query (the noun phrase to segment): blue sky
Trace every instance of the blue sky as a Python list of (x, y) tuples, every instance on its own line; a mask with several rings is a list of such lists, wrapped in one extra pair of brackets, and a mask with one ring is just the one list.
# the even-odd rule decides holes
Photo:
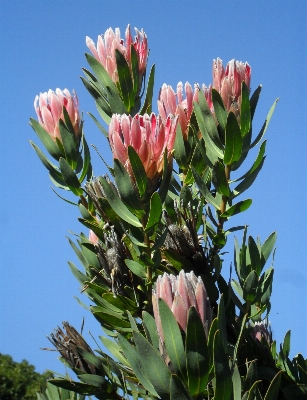
[[(249, 62), (252, 68), (252, 91), (262, 82), (263, 88), (255, 119), (255, 130), (259, 130), (271, 105), (276, 98), (281, 97), (268, 130), (267, 159), (263, 169), (246, 197), (253, 198), (253, 206), (234, 221), (239, 225), (248, 224), (250, 234), (261, 237), (262, 241), (273, 231), (277, 229), (278, 235), (272, 303), (271, 320), (274, 338), (280, 343), (287, 330), (292, 329), (292, 356), (300, 352), (307, 356), (306, 328), (307, 306), (306, 299), (307, 279), (305, 198), (307, 194), (306, 165), (306, 47), (307, 5), (305, 1), (174, 1), (77, 1), (14, 1), (0, 3), (1, 89), (0, 101), (1, 133), (0, 160), (2, 173), (0, 219), (1, 226), (0, 353), (11, 354), (16, 361), (26, 359), (41, 372), (48, 368), (60, 372), (64, 371), (56, 353), (42, 351), (39, 347), (50, 347), (46, 336), (65, 319), (79, 329), (85, 316), (84, 334), (93, 347), (88, 330), (97, 338), (103, 332), (90, 313), (78, 305), (73, 296), (81, 297), (77, 282), (70, 272), (66, 260), (77, 261), (65, 237), (71, 231), (79, 233), (83, 228), (77, 221), (78, 209), (63, 202), (52, 192), (48, 175), (28, 143), (29, 138), (39, 145), (39, 140), (28, 124), (29, 117), (36, 117), (33, 107), (33, 101), (36, 94), (52, 89), (61, 88), (75, 89), (79, 96), (80, 108), (85, 113), (85, 131), (89, 143), (95, 144), (106, 159), (111, 162), (110, 152), (107, 142), (86, 114), (88, 111), (97, 114), (94, 104), (79, 78), (82, 67), (87, 67), (84, 55), (87, 50), (84, 37), (89, 36), (94, 40), (109, 27), (119, 27), (123, 33), (128, 23), (133, 27), (143, 28), (148, 36), (150, 51), (149, 65), (156, 63), (155, 100), (163, 82), (175, 87), (180, 80), (208, 84), (212, 81), (211, 72), (212, 59), (219, 57), (226, 63), (233, 58)], [(106, 169), (92, 151), (95, 175), (103, 174)], [(228, 239), (229, 264), (233, 256), (233, 236)], [(246, 170), (253, 160), (249, 159), (245, 165)]]

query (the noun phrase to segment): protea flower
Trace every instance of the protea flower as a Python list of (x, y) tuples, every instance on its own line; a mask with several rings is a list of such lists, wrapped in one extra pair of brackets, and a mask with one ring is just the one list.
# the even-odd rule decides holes
[(128, 25), (126, 29), (125, 36), (126, 44), (120, 36), (120, 29), (116, 27), (115, 32), (110, 28), (106, 30), (105, 34), (98, 36), (97, 47), (95, 45), (92, 39), (87, 36), (86, 39), (86, 44), (94, 56), (102, 65), (106, 70), (114, 82), (118, 82), (118, 76), (116, 63), (115, 50), (118, 49), (126, 59), (126, 60), (132, 72), (131, 59), (131, 45), (133, 45), (136, 51), (138, 58), (139, 82), (139, 89), (141, 86), (142, 78), (145, 72), (148, 58), (148, 47), (147, 36), (143, 30), (140, 31), (135, 27), (136, 34), (134, 42), (130, 30), (130, 25)]
[(211, 310), (209, 301), (205, 287), (200, 277), (197, 278), (193, 272), (187, 273), (181, 270), (178, 276), (165, 273), (157, 279), (152, 295), (153, 309), (159, 335), (162, 343), (164, 342), (164, 337), (159, 313), (158, 300), (160, 298), (164, 300), (172, 311), (180, 327), (186, 332), (188, 316), (188, 313), (191, 306), (194, 306), (199, 314), (202, 322), (205, 328), (206, 333), (208, 333), (208, 329), (211, 323)]
[(262, 342), (262, 338), (264, 338), (265, 341), (269, 346), (272, 342), (272, 332), (270, 328), (270, 324), (269, 323), (261, 322), (256, 322), (253, 329), (252, 336), (260, 342)]
[[(193, 101), (198, 101), (198, 93), (200, 89), (198, 85), (195, 85), (194, 90), (194, 94), (192, 87), (187, 81), (184, 86), (186, 98), (183, 98), (183, 85), (180, 81), (177, 86), (177, 92), (175, 93), (173, 89), (170, 85), (163, 84), (159, 94), (158, 107), (159, 113), (163, 120), (165, 120), (169, 114), (178, 115), (179, 122), (182, 132), (184, 139), (187, 140), (188, 130), (188, 126), (189, 122), (193, 109)], [(207, 88), (204, 84), (203, 89), (205, 96), (210, 108), (212, 107), (211, 94), (211, 87)]]
[(243, 80), (250, 90), (251, 72), (251, 68), (247, 62), (243, 63), (234, 59), (227, 63), (226, 69), (224, 69), (221, 58), (213, 59), (213, 88), (217, 90), (220, 94), (223, 100), (225, 107), (228, 111), (233, 111), (237, 117), (240, 111), (241, 95), (241, 86)]
[(98, 242), (98, 238), (96, 234), (91, 230), (89, 232), (89, 241), (93, 243), (95, 246)]
[(169, 115), (164, 123), (161, 118), (153, 113), (150, 115), (146, 114), (142, 116), (137, 114), (133, 117), (126, 115), (113, 114), (109, 127), (109, 139), (114, 158), (118, 159), (125, 167), (133, 181), (134, 177), (128, 156), (128, 146), (132, 146), (139, 156), (143, 164), (146, 174), (150, 181), (152, 188), (155, 188), (162, 174), (164, 161), (163, 159), (165, 150), (167, 149), (167, 157), (170, 162), (172, 158), (172, 151), (175, 139), (176, 131), (177, 119)]
[(81, 120), (79, 111), (77, 94), (73, 90), (73, 96), (67, 89), (61, 90), (57, 88), (54, 93), (51, 89), (47, 92), (41, 93), (35, 97), (34, 103), (34, 107), (38, 117), (39, 123), (42, 125), (55, 142), (57, 137), (61, 141), (62, 141), (59, 130), (59, 121), (60, 119), (64, 120), (63, 111), (63, 106), (67, 111), (69, 116), (77, 139), (80, 137), (80, 130)]

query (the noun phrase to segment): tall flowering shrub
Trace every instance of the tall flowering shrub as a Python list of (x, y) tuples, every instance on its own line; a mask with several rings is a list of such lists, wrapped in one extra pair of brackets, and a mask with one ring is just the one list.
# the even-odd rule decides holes
[[(251, 66), (233, 59), (224, 67), (219, 57), (213, 61), (213, 84), (202, 87), (179, 83), (176, 92), (167, 83), (162, 86), (158, 101), (159, 116), (152, 112), (154, 76), (154, 66), (150, 70), (146, 85), (144, 80), (148, 55), (147, 37), (142, 30), (133, 41), (128, 24), (124, 42), (118, 29), (109, 29), (98, 39), (97, 48), (89, 37), (86, 42), (93, 55), (85, 54), (91, 70), (84, 69), (83, 83), (94, 99), (100, 117), (91, 116), (109, 144), (114, 161), (105, 174), (98, 168), (94, 177), (90, 154), (79, 113), (77, 97), (66, 90), (39, 94), (34, 102), (38, 120), (31, 119), (31, 125), (45, 148), (45, 152), (32, 142), (32, 147), (47, 170), (54, 187), (76, 197), (59, 196), (80, 210), (79, 220), (85, 230), (69, 242), (82, 265), (82, 271), (71, 261), (69, 266), (79, 283), (82, 295), (90, 298), (89, 310), (103, 329), (102, 346), (95, 352), (79, 332), (66, 322), (51, 335), (50, 339), (66, 365), (75, 373), (74, 377), (56, 377), (48, 382), (48, 393), (61, 394), (54, 386), (63, 388), (62, 396), (69, 390), (101, 399), (139, 399), (222, 400), (243, 399), (288, 400), (307, 398), (307, 361), (300, 353), (290, 360), (290, 330), (286, 333), (284, 341), (279, 348), (266, 323), (271, 307), (274, 267), (266, 267), (275, 247), (276, 231), (263, 242), (248, 235), (246, 227), (232, 225), (232, 216), (242, 213), (252, 205), (252, 199), (240, 197), (253, 185), (264, 164), (266, 141), (261, 142), (276, 105), (275, 100), (259, 134), (253, 138), (253, 119), (261, 90), (259, 85), (250, 96)], [(243, 230), (241, 244), (235, 237), (234, 256), (234, 271), (229, 282), (228, 265), (225, 273), (224, 258), (226, 241), (231, 239), (232, 233)], [(251, 148), (258, 144), (260, 148), (255, 161), (247, 168), (243, 167)], [(235, 169), (240, 177), (233, 179), (232, 174)]]

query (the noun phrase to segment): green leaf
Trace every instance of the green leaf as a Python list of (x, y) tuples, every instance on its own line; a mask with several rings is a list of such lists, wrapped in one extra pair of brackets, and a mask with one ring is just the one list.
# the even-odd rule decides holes
[(237, 366), (235, 366), (232, 376), (233, 390), (233, 399), (236, 400), (241, 400), (241, 378), (240, 373)]
[(158, 193), (159, 193), (162, 204), (165, 202), (166, 196), (167, 196), (171, 180), (172, 174), (172, 159), (169, 163), (167, 155), (167, 151), (165, 150), (164, 156), (164, 161), (162, 178)]
[(79, 180), (82, 184), (83, 181), (86, 177), (90, 167), (91, 169), (91, 160), (90, 151), (86, 140), (84, 135), (82, 136), (83, 150), (83, 155), (84, 153), (83, 162), (83, 166), (81, 174)]
[(144, 214), (144, 209), (143, 211), (142, 206), (133, 186), (130, 177), (122, 163), (118, 159), (114, 159), (114, 176), (116, 184), (122, 200), (133, 214), (140, 216)]
[(142, 225), (137, 217), (131, 213), (128, 209), (123, 203), (115, 192), (108, 183), (105, 178), (101, 177), (100, 178), (100, 182), (103, 187), (104, 192), (107, 199), (110, 205), (117, 215), (125, 221), (134, 226), (138, 227), (142, 227)]
[[(111, 112), (109, 105), (108, 106), (106, 111), (104, 111), (104, 110), (96, 100), (95, 104), (98, 111), (101, 117), (106, 124), (109, 125), (111, 121), (111, 117), (108, 115), (112, 113)], [(107, 131), (104, 132), (104, 133), (108, 139), (109, 136)]]
[(69, 164), (64, 158), (60, 158), (59, 163), (60, 169), (64, 180), (71, 191), (73, 193), (77, 196), (84, 194), (77, 176)]
[[(71, 166), (73, 168), (75, 168), (77, 163), (78, 153), (78, 149), (77, 145), (74, 131), (72, 132), (68, 130), (64, 122), (60, 118), (59, 123), (59, 129), (62, 143), (64, 148), (65, 154), (65, 158)], [(67, 112), (64, 106), (63, 109)], [(69, 118), (68, 114), (66, 118)]]
[(259, 278), (262, 269), (261, 266), (260, 254), (259, 253), (258, 247), (255, 241), (252, 236), (249, 236), (248, 241), (248, 246), (251, 262), (251, 266), (253, 270), (255, 270)]
[(231, 372), (229, 366), (229, 361), (227, 356), (224, 350), (220, 332), (219, 333), (219, 329), (215, 334), (214, 339), (214, 364), (215, 378), (214, 397), (217, 399), (229, 400), (231, 398), (232, 390), (232, 385)]
[(207, 203), (211, 204), (217, 209), (221, 208), (220, 207), (220, 205), (216, 199), (211, 194), (206, 185), (203, 181), (199, 174), (197, 172), (194, 167), (190, 167), (192, 168), (192, 172), (195, 180), (195, 182), (199, 189), (201, 193), (204, 197), (207, 202)]
[(59, 148), (49, 134), (41, 125), (39, 122), (31, 118), (30, 119), (30, 124), (33, 129), (41, 141), (48, 152), (54, 159), (58, 161), (60, 157), (64, 156), (62, 152)]
[(134, 274), (139, 277), (143, 279), (146, 279), (147, 277), (146, 271), (144, 267), (140, 264), (135, 261), (127, 259), (126, 258), (125, 262), (127, 266), (132, 272)]
[(174, 157), (178, 165), (181, 170), (186, 171), (187, 169), (187, 159), (184, 141), (183, 136), (180, 125), (178, 122), (176, 129), (176, 136), (174, 146)]
[(49, 379), (48, 382), (58, 387), (63, 388), (70, 390), (74, 392), (78, 392), (80, 394), (91, 395), (97, 393), (97, 387), (96, 387), (92, 385), (85, 384), (81, 382), (76, 382), (71, 380), (61, 379)]
[(127, 62), (125, 58), (121, 52), (117, 48), (115, 51), (115, 55), (118, 74), (120, 88), (123, 101), (129, 114), (134, 104), (134, 99), (133, 82), (131, 76), (129, 67)]
[(129, 159), (133, 172), (136, 183), (138, 188), (139, 194), (142, 200), (146, 195), (148, 180), (143, 164), (135, 150), (132, 146), (128, 146), (128, 155)]
[(228, 197), (230, 193), (228, 184), (225, 173), (225, 168), (223, 164), (219, 161), (217, 161), (214, 165), (212, 171), (212, 182), (218, 192), (219, 193)]
[(140, 112), (141, 115), (146, 114), (144, 113), (150, 114), (152, 111), (152, 101), (153, 93), (154, 81), (155, 69), (155, 65), (152, 65), (149, 76), (147, 84), (145, 99), (144, 103)]
[(94, 375), (90, 374), (81, 374), (83, 375), (78, 375), (79, 379), (85, 383), (100, 388), (106, 383), (105, 379), (101, 376)]
[(77, 269), (77, 268), (72, 262), (68, 261), (69, 266), (73, 274), (79, 282), (83, 285), (84, 283), (85, 282), (89, 280), (89, 278), (87, 276)]
[(195, 395), (203, 393), (208, 383), (209, 365), (209, 358), (207, 346), (207, 341), (203, 325), (198, 313), (194, 307), (189, 309), (186, 339), (186, 353), (188, 377), (188, 386), (190, 394), (194, 396)]
[(252, 302), (254, 299), (256, 295), (258, 284), (258, 276), (256, 272), (255, 271), (251, 271), (247, 277), (244, 283), (243, 290), (243, 296), (244, 300)]
[[(169, 387), (171, 375), (169, 370), (162, 358), (159, 352), (155, 349), (152, 346), (141, 334), (137, 332), (133, 332), (134, 342), (135, 342), (138, 354), (138, 361), (140, 364), (140, 361), (149, 380), (159, 395), (163, 399), (167, 399), (169, 395)], [(140, 359), (140, 354), (142, 356)]]
[(243, 138), (249, 131), (251, 126), (251, 114), (249, 96), (249, 90), (245, 82), (243, 81), (242, 80), (241, 99), (240, 117), (241, 133), (241, 134)]
[(50, 162), (39, 148), (39, 147), (35, 145), (32, 141), (29, 141), (31, 145), (35, 151), (39, 158), (43, 164), (47, 169), (49, 172), (53, 172), (55, 175), (59, 175), (59, 179), (61, 177), (60, 173), (59, 173), (57, 168), (54, 164)]
[(240, 184), (239, 184), (234, 188), (232, 193), (231, 198), (235, 198), (237, 196), (241, 194), (251, 186), (254, 182), (258, 175), (258, 174), (262, 168), (266, 157), (263, 157), (256, 169), (254, 170), (242, 180)]
[(255, 111), (259, 98), (262, 89), (262, 85), (259, 85), (252, 95), (250, 99), (250, 106), (251, 114), (251, 118), (252, 120), (255, 112)]
[(183, 378), (185, 377), (186, 360), (182, 338), (180, 330), (177, 322), (172, 312), (166, 303), (161, 299), (158, 300), (159, 313), (161, 320), (165, 343), (167, 353), (170, 359), (172, 366), (173, 371), (178, 375)]
[(307, 392), (307, 385), (302, 385), (296, 384), (294, 385), (290, 385), (283, 388), (282, 392), (286, 400), (306, 400)]
[(253, 143), (243, 149), (244, 152), (249, 150), (255, 146), (260, 142), (264, 135), (267, 129), (271, 118), (275, 109), (277, 103), (279, 99), (276, 99), (270, 109), (266, 119), (259, 133)]
[(241, 156), (242, 152), (242, 138), (240, 129), (236, 118), (233, 112), (229, 112), (226, 125), (225, 140), (224, 164), (229, 165), (239, 160)]
[(99, 337), (103, 344), (110, 353), (122, 364), (130, 367), (130, 366), (127, 359), (122, 355), (122, 351), (118, 344), (112, 340), (105, 336), (99, 336)]
[(157, 326), (154, 317), (144, 310), (142, 313), (143, 323), (147, 339), (155, 349), (159, 350), (159, 337), (157, 333)]
[(49, 382), (47, 380), (47, 384), (46, 393), (49, 399), (54, 400), (61, 400), (60, 396), (59, 395), (59, 391), (57, 387), (53, 385)]
[(227, 340), (226, 321), (225, 309), (224, 300), (224, 296), (222, 293), (220, 300), (220, 302), (218, 308), (218, 315), (217, 315), (219, 331), (221, 340), (224, 348), (224, 352), (227, 353)]
[(139, 77), (140, 77), (139, 73), (139, 69), (138, 56), (135, 48), (133, 44), (132, 43), (130, 47), (131, 57), (131, 66), (133, 85), (133, 99), (137, 96), (139, 88)]
[(154, 192), (150, 200), (150, 208), (149, 215), (146, 227), (145, 228), (145, 232), (147, 232), (152, 228), (154, 227), (160, 222), (162, 214), (162, 205), (160, 197), (158, 193)]
[(204, 94), (202, 90), (201, 89), (198, 93), (198, 101), (199, 105), (202, 115), (205, 128), (209, 136), (213, 142), (219, 149), (223, 149), (223, 145), (220, 140), (215, 120), (209, 107)]
[(189, 393), (187, 389), (183, 383), (179, 378), (177, 375), (173, 374), (171, 375), (170, 386), (170, 400), (192, 400), (192, 398)]
[(261, 247), (261, 264), (262, 268), (263, 268), (271, 253), (275, 245), (277, 237), (277, 233), (273, 231), (265, 241)]
[(289, 330), (286, 334), (284, 338), (284, 339), (282, 347), (282, 351), (283, 355), (285, 358), (289, 356), (290, 350), (290, 339), (291, 331)]
[(237, 214), (245, 211), (249, 208), (252, 203), (252, 199), (247, 199), (242, 201), (241, 201), (236, 204), (232, 206), (223, 213), (221, 215), (222, 218), (227, 218)]
[[(243, 299), (243, 291), (239, 283), (234, 279), (232, 279), (231, 284), (236, 293)], [(241, 278), (240, 276), (239, 278)]]
[(225, 131), (227, 118), (227, 112), (224, 105), (223, 101), (219, 93), (216, 89), (212, 88), (212, 100), (214, 107), (215, 114), (221, 127), (223, 131)]
[[(246, 325), (247, 314), (245, 314), (241, 322), (241, 325), (239, 334), (235, 345), (233, 358), (235, 363), (236, 361), (237, 363), (238, 352), (240, 344), (240, 343), (244, 329), (245, 329)], [(241, 379), (240, 381), (240, 388), (241, 386)], [(236, 366), (235, 368), (237, 368)], [(243, 296), (242, 297), (243, 299)]]
[[(109, 137), (108, 133), (105, 128), (104, 128), (93, 114), (89, 112), (86, 113), (91, 117), (98, 128), (103, 134), (107, 139)], [(104, 114), (106, 115), (105, 112)]]
[(112, 89), (116, 89), (115, 85), (108, 73), (104, 68), (99, 61), (98, 61), (91, 55), (87, 53), (86, 52), (85, 56), (94, 73), (95, 73), (98, 80), (104, 87), (108, 86), (114, 88)]
[(275, 376), (271, 382), (269, 387), (266, 393), (264, 400), (277, 400), (279, 392), (281, 380), (281, 376), (283, 372), (284, 371), (279, 371)]

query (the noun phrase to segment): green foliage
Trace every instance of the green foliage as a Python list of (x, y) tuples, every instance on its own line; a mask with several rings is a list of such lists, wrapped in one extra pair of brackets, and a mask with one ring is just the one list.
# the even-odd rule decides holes
[(51, 375), (50, 373), (46, 372), (42, 374), (35, 372), (35, 367), (30, 364), (25, 360), (18, 362), (13, 361), (12, 357), (8, 355), (0, 354), (0, 396), (1, 400), (36, 400), (36, 392), (46, 385), (46, 381)]

